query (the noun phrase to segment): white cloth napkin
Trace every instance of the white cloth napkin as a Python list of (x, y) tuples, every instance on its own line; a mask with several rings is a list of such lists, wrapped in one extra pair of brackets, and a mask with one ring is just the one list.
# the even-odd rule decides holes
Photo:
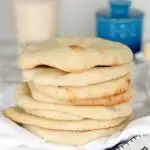
[[(63, 145), (53, 144), (49, 144), (43, 141), (43, 140), (24, 129), (8, 119), (3, 116), (1, 112), (0, 116), (0, 150), (2, 150), (5, 148), (13, 148), (18, 147), (23, 145), (28, 147), (31, 148), (37, 148), (43, 150), (45, 149), (54, 150), (101, 150), (115, 146), (115, 145), (124, 140), (126, 140), (136, 135), (140, 135), (149, 134), (150, 136), (150, 101), (149, 97), (150, 87), (150, 76), (149, 72), (150, 68), (150, 65), (145, 63), (136, 67), (134, 70), (133, 79), (133, 84), (136, 89), (136, 94), (133, 101), (133, 108), (134, 112), (135, 120), (133, 121), (121, 132), (116, 133), (109, 137), (101, 138), (103, 139), (98, 139), (87, 144), (79, 147)], [(15, 86), (9, 85), (2, 90), (3, 98), (0, 99), (0, 110), (7, 107), (15, 105), (13, 98), (13, 93)], [(61, 137), (64, 138), (66, 137)]]

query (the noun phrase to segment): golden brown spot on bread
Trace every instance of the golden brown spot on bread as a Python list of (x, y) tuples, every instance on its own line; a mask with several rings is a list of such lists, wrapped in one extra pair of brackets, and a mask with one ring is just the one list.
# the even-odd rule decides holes
[(126, 93), (130, 86), (130, 83), (128, 88), (117, 88), (114, 92), (110, 93), (103, 93), (103, 95), (92, 97), (90, 98), (76, 99), (76, 95), (74, 91), (72, 91), (74, 90), (68, 87), (69, 88), (65, 88), (66, 92), (68, 92), (70, 95), (70, 99), (69, 97), (68, 101), (73, 101), (75, 99), (79, 101), (92, 100), (90, 99), (95, 100), (103, 98), (110, 98), (114, 96), (120, 95), (121, 94)]
[(128, 84), (131, 85), (131, 79), (127, 79)]
[(123, 95), (121, 98), (117, 99), (116, 100), (111, 98), (111, 97), (107, 100), (101, 100), (103, 99), (99, 100), (95, 100), (91, 99), (92, 100), (85, 100), (87, 101), (83, 100), (79, 100), (81, 101), (75, 100), (68, 100), (68, 105), (79, 106), (113, 106), (125, 103), (126, 102), (131, 100), (132, 96), (128, 98), (125, 98)]
[(69, 45), (69, 47), (73, 50), (78, 50), (83, 49), (83, 48), (77, 45)]
[(119, 88), (114, 91), (115, 92), (109, 93), (105, 93), (101, 96), (93, 97), (93, 99), (106, 98), (108, 98), (112, 96), (116, 96), (124, 93), (128, 91), (127, 90), (126, 88)]
[(58, 86), (59, 89), (63, 88), (61, 87), (63, 86)]
[[(68, 105), (81, 106), (112, 106), (121, 104), (131, 100), (133, 96), (134, 95), (128, 95), (126, 96), (124, 95), (127, 91), (123, 93), (122, 93), (121, 97), (113, 96), (107, 97), (107, 101), (106, 99), (87, 99), (81, 100), (77, 99), (69, 100), (67, 101)], [(118, 96), (120, 95), (119, 93)]]

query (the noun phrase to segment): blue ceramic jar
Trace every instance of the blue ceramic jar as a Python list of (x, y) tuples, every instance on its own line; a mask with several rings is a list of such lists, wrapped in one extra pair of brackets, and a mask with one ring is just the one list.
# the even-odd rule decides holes
[(130, 47), (134, 54), (135, 53), (141, 51), (142, 41), (143, 25), (144, 13), (139, 10), (135, 9), (130, 9), (131, 3), (131, 1), (127, 0), (110, 0), (109, 5), (110, 3), (110, 10), (101, 10), (96, 13), (96, 36), (99, 37), (110, 40), (120, 42)]

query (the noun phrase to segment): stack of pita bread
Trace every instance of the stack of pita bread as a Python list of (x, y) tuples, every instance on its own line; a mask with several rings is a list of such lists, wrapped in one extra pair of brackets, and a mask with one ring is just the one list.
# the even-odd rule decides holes
[(4, 111), (4, 115), (16, 122), (20, 124), (25, 128), (49, 142), (62, 144), (75, 145), (81, 145), (102, 137), (111, 135), (115, 132), (122, 130), (127, 125), (131, 119), (132, 113), (132, 108), (130, 102), (133, 95), (133, 90), (131, 86), (131, 81), (132, 63), (133, 55), (129, 48), (119, 43), (109, 41), (98, 38), (56, 38), (44, 43), (22, 46), (23, 52), (20, 57), (19, 65), (27, 82), (25, 82), (18, 86), (16, 90), (15, 97), (17, 103), (17, 107), (9, 108)]

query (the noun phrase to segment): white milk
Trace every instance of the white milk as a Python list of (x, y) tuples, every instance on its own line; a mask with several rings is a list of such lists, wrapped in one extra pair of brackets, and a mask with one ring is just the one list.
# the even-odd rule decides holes
[(56, 0), (14, 0), (14, 9), (16, 22), (17, 38), (18, 42), (21, 43), (27, 43), (38, 42), (47, 40), (52, 37), (57, 35), (58, 33), (58, 9)]

